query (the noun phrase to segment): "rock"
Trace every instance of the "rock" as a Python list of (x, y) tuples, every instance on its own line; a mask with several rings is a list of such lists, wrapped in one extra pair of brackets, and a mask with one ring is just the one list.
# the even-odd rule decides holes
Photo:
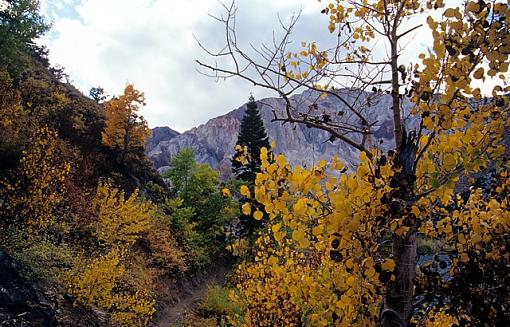
[[(159, 141), (152, 139), (146, 143), (154, 145), (146, 148), (147, 155), (157, 169), (164, 171), (169, 164), (170, 158), (182, 148), (191, 147), (195, 150), (198, 162), (208, 163), (214, 168), (219, 169), (223, 178), (228, 178), (231, 173), (231, 159), (237, 139), (241, 122), (246, 106), (245, 105), (224, 115), (211, 119), (206, 123), (176, 136)], [(285, 153), (288, 160), (292, 165), (303, 165), (310, 166), (322, 159), (328, 160), (337, 154), (352, 169), (358, 162), (359, 152), (352, 147), (341, 141), (327, 142), (330, 136), (327, 132), (307, 127), (301, 124), (294, 125), (271, 122), (273, 118), (273, 110), (281, 116), (285, 109), (285, 103), (283, 99), (275, 98), (266, 98), (257, 102), (269, 139), (276, 142), (276, 153)], [(395, 146), (392, 138), (393, 129), (391, 105), (391, 96), (384, 94), (375, 94), (352, 89), (336, 90), (343, 98), (352, 103), (356, 99), (361, 99), (360, 103), (366, 103), (364, 114), (373, 126), (373, 142), (383, 150), (387, 150)], [(346, 110), (346, 106), (333, 96), (328, 96), (317, 101), (317, 107), (320, 112), (326, 111), (336, 115), (342, 113), (348, 123), (360, 126), (360, 122), (358, 118)], [(307, 91), (299, 95), (292, 96), (291, 101), (300, 112), (306, 112), (318, 97), (317, 92)], [(407, 113), (411, 107), (410, 102), (405, 97), (403, 103)], [(406, 126), (413, 126), (416, 122), (408, 117)], [(355, 137), (357, 141), (362, 140)]]
[(103, 311), (95, 309), (89, 309), (78, 306), (74, 306), (72, 300), (63, 295), (64, 291), (53, 286), (40, 284), (35, 281), (26, 281), (20, 273), (20, 269), (14, 264), (12, 258), (5, 251), (0, 251), (0, 327), (29, 327), (72, 326), (95, 327), (108, 326), (109, 318), (108, 314)]
[(150, 149), (155, 147), (158, 144), (163, 141), (167, 141), (179, 135), (180, 133), (170, 128), (165, 126), (166, 127), (156, 127), (152, 129), (152, 133), (151, 138), (148, 139), (146, 143), (146, 147)]
[(1, 326), (55, 326), (56, 324), (54, 307), (46, 297), (36, 291), (32, 286), (25, 282), (13, 265), (12, 258), (6, 253), (0, 250), (0, 316)]

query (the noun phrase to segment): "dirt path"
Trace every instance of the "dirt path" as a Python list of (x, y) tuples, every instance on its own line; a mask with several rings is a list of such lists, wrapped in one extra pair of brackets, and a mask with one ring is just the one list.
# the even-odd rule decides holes
[(221, 265), (212, 272), (208, 273), (199, 284), (191, 289), (191, 291), (183, 295), (178, 302), (167, 306), (163, 308), (157, 313), (155, 318), (150, 325), (152, 327), (170, 327), (179, 320), (185, 312), (197, 307), (200, 301), (206, 294), (207, 290), (210, 285), (220, 284), (220, 285), (224, 283), (226, 274), (229, 272), (229, 268), (225, 265)]

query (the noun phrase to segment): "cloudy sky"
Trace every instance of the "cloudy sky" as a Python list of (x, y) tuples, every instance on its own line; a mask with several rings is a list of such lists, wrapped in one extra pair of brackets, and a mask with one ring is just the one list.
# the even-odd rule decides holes
[[(208, 48), (217, 49), (224, 43), (223, 27), (208, 15), (219, 15), (223, 12), (220, 3), (214, 0), (41, 0), (42, 12), (53, 22), (52, 30), (39, 41), (49, 47), (51, 63), (63, 66), (75, 85), (86, 94), (92, 86), (102, 86), (110, 95), (119, 94), (128, 82), (146, 93), (147, 107), (142, 111), (150, 126), (169, 126), (181, 132), (205, 122), (209, 119), (228, 112), (246, 102), (251, 91), (256, 98), (275, 96), (238, 79), (216, 81), (197, 72), (196, 58), (213, 62), (200, 48), (193, 37), (194, 33)], [(326, 19), (319, 11), (326, 5), (315, 0), (237, 0), (238, 11), (237, 20), (239, 39), (256, 44), (270, 41), (273, 30), (278, 30), (278, 15), (284, 19), (302, 9), (302, 15), (293, 38), (296, 42), (317, 40), (321, 44), (321, 37), (328, 37)], [(414, 37), (414, 46), (425, 49), (426, 36)]]

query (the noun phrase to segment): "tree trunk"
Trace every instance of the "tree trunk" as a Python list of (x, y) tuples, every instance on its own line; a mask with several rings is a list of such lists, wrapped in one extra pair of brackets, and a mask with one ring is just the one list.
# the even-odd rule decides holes
[(384, 304), (384, 308), (381, 315), (380, 327), (399, 327), (408, 326), (413, 313), (414, 281), (416, 269), (416, 220), (409, 210), (415, 200), (414, 195), (414, 184), (415, 180), (414, 169), (414, 164), (418, 145), (414, 131), (407, 135), (404, 129), (402, 133), (403, 136), (394, 165), (397, 172), (393, 179), (395, 190), (393, 195), (392, 206), (394, 210), (391, 214), (394, 218), (398, 218), (402, 220), (402, 224), (411, 227), (406, 235), (400, 236), (395, 235), (393, 239), (392, 246), (393, 259), (395, 263), (395, 281), (390, 285)]
[(410, 231), (406, 236), (393, 238), (393, 258), (395, 262), (395, 279), (390, 288), (386, 298), (382, 314), (381, 327), (399, 327), (408, 326), (413, 310), (413, 302), (414, 292), (413, 288), (415, 275), (416, 253), (416, 231)]

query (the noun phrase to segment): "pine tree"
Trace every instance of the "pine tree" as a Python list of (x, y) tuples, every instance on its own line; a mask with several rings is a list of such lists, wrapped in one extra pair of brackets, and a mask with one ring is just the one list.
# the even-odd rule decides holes
[[(246, 183), (250, 191), (253, 191), (255, 180), (257, 173), (261, 172), (261, 160), (260, 158), (261, 148), (270, 149), (269, 141), (256, 103), (252, 95), (250, 96), (244, 116), (242, 120), (235, 153), (232, 160), (232, 170), (238, 180)], [(243, 234), (250, 236), (261, 224), (264, 219), (256, 220), (252, 219), (251, 215), (243, 213), (239, 218), (241, 223)], [(263, 212), (263, 207), (258, 203), (254, 201), (250, 201), (254, 208), (258, 208)], [(269, 158), (273, 157), (270, 154)]]
[[(241, 123), (240, 131), (236, 145), (236, 152), (233, 157), (232, 162), (232, 166), (233, 172), (238, 179), (245, 181), (249, 183), (254, 183), (257, 173), (260, 172), (260, 149), (263, 147), (270, 148), (269, 141), (256, 103), (252, 95), (250, 96), (246, 111)], [(246, 147), (249, 160), (245, 164), (239, 159), (243, 154), (243, 148)]]

